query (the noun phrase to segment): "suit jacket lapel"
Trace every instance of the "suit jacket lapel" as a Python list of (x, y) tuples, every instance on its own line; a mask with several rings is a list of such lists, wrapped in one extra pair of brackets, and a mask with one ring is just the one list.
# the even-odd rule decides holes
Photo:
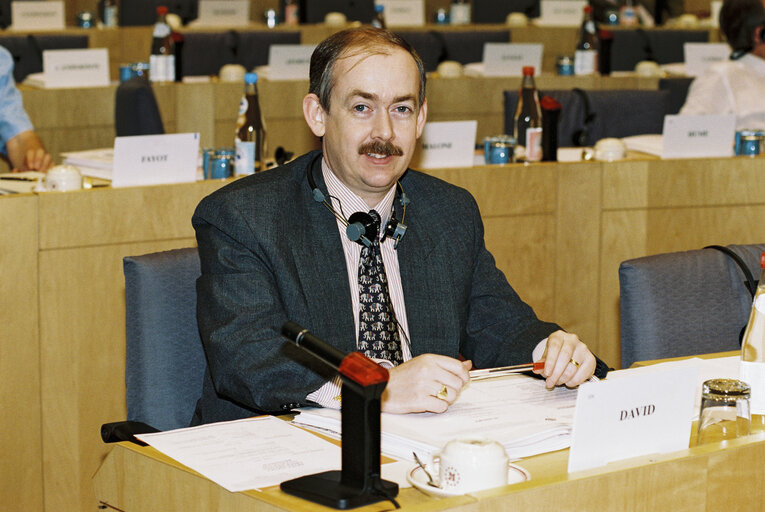
[[(286, 210), (285, 215), (294, 215), (298, 219), (309, 219), (304, 229), (300, 230), (292, 249), (304, 297), (304, 301), (308, 306), (313, 325), (305, 327), (321, 338), (341, 350), (348, 351), (355, 350), (356, 335), (344, 254), (334, 216), (326, 209), (324, 205), (313, 200), (307, 179), (302, 177), (298, 208), (305, 208), (305, 216)], [(325, 190), (320, 170), (315, 169), (313, 176), (319, 188)]]

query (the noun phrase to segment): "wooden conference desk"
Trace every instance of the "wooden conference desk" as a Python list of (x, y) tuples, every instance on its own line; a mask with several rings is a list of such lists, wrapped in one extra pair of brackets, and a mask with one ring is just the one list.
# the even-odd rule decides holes
[[(765, 506), (765, 435), (755, 435), (723, 443), (715, 443), (658, 456), (646, 456), (610, 464), (605, 467), (567, 474), (568, 449), (531, 457), (517, 463), (532, 474), (530, 481), (504, 487), (446, 499), (429, 498), (414, 488), (401, 489), (397, 498), (402, 511), (498, 511), (547, 510), (565, 511), (592, 510), (620, 512), (666, 510), (695, 512), (725, 510), (762, 510)], [(99, 505), (124, 512), (170, 510), (243, 512), (248, 511), (299, 511), (334, 510), (282, 493), (276, 486), (260, 492), (231, 493), (211, 481), (151, 448), (121, 442), (113, 447), (94, 477), (95, 491)], [(382, 502), (357, 509), (365, 511), (393, 510), (390, 502)]]
[[(25, 107), (35, 127), (55, 161), (60, 161), (61, 152), (112, 146), (115, 134), (114, 123), (114, 108), (116, 85), (104, 87), (56, 89), (42, 89), (20, 86)], [(199, 132), (202, 146), (232, 146), (238, 108), (243, 86), (238, 83), (153, 84), (166, 133)], [(434, 78), (428, 81), (429, 121), (478, 120), (478, 141), (486, 136), (504, 133), (504, 114), (503, 91), (520, 88), (520, 77), (506, 78), (491, 78), (463, 77), (454, 79)], [(298, 155), (318, 146), (318, 142), (306, 125), (302, 111), (302, 99), (308, 89), (308, 81), (272, 81), (265, 79), (258, 83), (260, 102), (266, 122), (269, 155), (280, 145)], [(657, 89), (658, 79), (633, 76), (619, 77), (542, 75), (536, 79), (541, 90), (581, 88), (586, 89)]]
[[(0, 240), (6, 241), (0, 254), (0, 326), (0, 400), (6, 412), (0, 418), (0, 495), (18, 511), (85, 511), (94, 501), (91, 478), (109, 448), (99, 441), (100, 424), (125, 419), (125, 335), (123, 257), (195, 244), (190, 217), (199, 199), (224, 184), (218, 180), (186, 184), (119, 189), (101, 189), (0, 198)], [(552, 319), (579, 335), (606, 361), (616, 367), (620, 361), (618, 264), (625, 259), (669, 251), (695, 249), (709, 244), (754, 243), (765, 241), (765, 176), (762, 158), (730, 158), (664, 161), (651, 159), (616, 162), (550, 163), (433, 170), (432, 174), (469, 189), (477, 199), (484, 221), (487, 246), (514, 287), (542, 318)]]

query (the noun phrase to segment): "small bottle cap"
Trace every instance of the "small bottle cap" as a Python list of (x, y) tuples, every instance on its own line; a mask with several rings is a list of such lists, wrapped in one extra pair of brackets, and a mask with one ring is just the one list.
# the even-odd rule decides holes
[(533, 76), (536, 69), (532, 66), (523, 66), (522, 71), (523, 76)]
[(584, 12), (589, 14), (590, 13), (594, 10), (593, 9), (591, 5), (586, 5), (584, 8)]
[(762, 269), (765, 269), (765, 253), (764, 251), (761, 255), (760, 263)]
[(249, 73), (245, 73), (244, 78), (245, 83), (248, 84), (256, 84), (258, 80), (258, 76), (256, 73), (252, 72), (247, 72)]
[(156, 11), (158, 15), (166, 15), (168, 12), (168, 8), (165, 6), (157, 6)]
[(380, 4), (376, 4), (374, 8), (375, 8), (375, 12), (380, 13), (382, 13), (384, 10), (384, 5)]

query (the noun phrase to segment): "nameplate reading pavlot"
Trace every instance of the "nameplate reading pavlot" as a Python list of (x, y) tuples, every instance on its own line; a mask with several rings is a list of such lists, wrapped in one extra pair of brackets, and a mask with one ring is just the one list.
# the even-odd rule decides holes
[(664, 121), (662, 158), (682, 158), (723, 157), (733, 155), (736, 119), (734, 114), (728, 115), (666, 115)]
[(384, 13), (386, 24), (391, 27), (400, 26), (423, 26), (425, 23), (425, 8), (423, 0), (379, 0), (378, 3), (384, 6)]
[(730, 47), (725, 43), (697, 43), (686, 42), (684, 45), (684, 58), (686, 75), (691, 76), (698, 76), (705, 72), (708, 67), (716, 63), (728, 60), (730, 52)]
[(583, 9), (587, 4), (587, 0), (542, 0), (540, 4), (540, 18), (535, 21), (541, 25), (564, 26), (579, 26), (583, 18)]
[(199, 133), (174, 134), (120, 137), (115, 138), (112, 187), (122, 187), (191, 182), (196, 181), (199, 143)]
[(268, 78), (271, 80), (305, 80), (309, 79), (310, 58), (315, 48), (315, 45), (302, 45), (274, 44), (269, 47), (269, 59)]
[(245, 26), (249, 24), (250, 14), (250, 4), (249, 0), (200, 0), (198, 7), (198, 17), (195, 24), (206, 26)]
[(21, 2), (13, 1), (11, 5), (12, 26), (10, 28), (14, 30), (61, 30), (65, 28), (64, 13), (64, 5), (63, 1), (25, 1)]
[(104, 48), (90, 49), (43, 50), (43, 84), (45, 88), (88, 87), (100, 87), (109, 85), (109, 63), (108, 50)]
[(463, 167), (473, 167), (474, 144), (477, 127), (477, 121), (455, 121), (453, 122), (430, 122), (425, 125), (418, 150), (415, 154), (413, 167), (428, 168)]
[(695, 367), (662, 369), (626, 376), (617, 379), (583, 383), (579, 388), (577, 398), (568, 468), (569, 472), (599, 467), (614, 461), (646, 455), (665, 453), (688, 448), (692, 421), (698, 372)]
[(484, 43), (483, 56), (484, 76), (522, 76), (522, 68), (525, 66), (533, 66), (538, 74), (541, 69), (543, 49), (543, 45), (536, 43)]

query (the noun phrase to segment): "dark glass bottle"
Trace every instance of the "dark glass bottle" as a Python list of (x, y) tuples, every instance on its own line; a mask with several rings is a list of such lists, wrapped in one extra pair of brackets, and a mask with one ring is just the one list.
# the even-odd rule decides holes
[(584, 7), (584, 17), (580, 32), (580, 38), (575, 51), (574, 68), (575, 75), (584, 75), (593, 74), (598, 72), (598, 61), (599, 43), (596, 23), (594, 20), (592, 6), (588, 5)]
[(154, 26), (150, 60), (150, 78), (152, 82), (171, 82), (175, 80), (175, 46), (172, 37), (170, 28), (166, 20), (168, 10), (166, 6), (158, 6), (156, 11), (157, 13), (157, 20)]
[(525, 146), (525, 160), (531, 162), (541, 161), (542, 156), (542, 114), (537, 90), (534, 79), (534, 66), (524, 66), (522, 83), (518, 98), (518, 102), (514, 118), (514, 136), (518, 145)]
[(239, 175), (250, 174), (265, 169), (264, 160), (266, 153), (265, 142), (266, 133), (265, 126), (259, 104), (257, 88), (258, 75), (254, 73), (246, 73), (244, 78), (245, 86), (244, 94), (240, 103), (235, 139), (236, 147), (235, 173)]

